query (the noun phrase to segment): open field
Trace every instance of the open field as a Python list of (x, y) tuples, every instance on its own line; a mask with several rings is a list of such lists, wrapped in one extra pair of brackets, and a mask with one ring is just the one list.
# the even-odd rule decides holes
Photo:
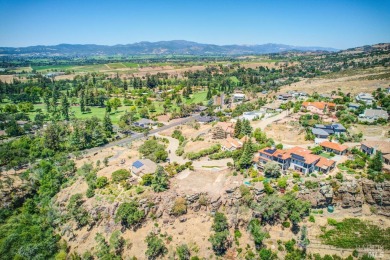
[[(345, 93), (357, 94), (361, 92), (371, 92), (379, 88), (387, 88), (390, 84), (390, 78), (386, 76), (389, 71), (386, 69), (370, 69), (368, 70), (358, 70), (333, 73), (318, 78), (308, 79), (304, 79), (299, 82), (281, 88), (281, 92), (285, 92), (294, 90), (299, 91), (303, 91), (311, 94), (315, 92), (330, 93), (333, 91), (341, 91)], [(384, 75), (383, 79), (378, 79), (382, 76)]]

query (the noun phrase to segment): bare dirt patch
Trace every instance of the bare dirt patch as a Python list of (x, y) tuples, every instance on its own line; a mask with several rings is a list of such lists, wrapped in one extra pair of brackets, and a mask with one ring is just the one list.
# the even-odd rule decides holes
[[(184, 172), (180, 174), (175, 178), (174, 182), (174, 186), (179, 193), (189, 194), (198, 193), (207, 193), (211, 195), (215, 195), (222, 194), (224, 191), (225, 184), (232, 181), (234, 176), (230, 176), (230, 170), (214, 171), (201, 170), (197, 170), (189, 173)], [(181, 178), (181, 175), (185, 175), (185, 178)]]
[(386, 125), (385, 126), (381, 125), (352, 125), (349, 130), (351, 134), (354, 134), (363, 133), (364, 139), (369, 140), (388, 140), (389, 136), (390, 126)]
[(272, 124), (267, 126), (265, 130), (268, 137), (273, 139), (277, 142), (279, 142), (285, 144), (295, 145), (306, 144), (310, 143), (311, 142), (305, 140), (305, 133), (304, 129), (300, 127), (295, 125), (285, 124)]

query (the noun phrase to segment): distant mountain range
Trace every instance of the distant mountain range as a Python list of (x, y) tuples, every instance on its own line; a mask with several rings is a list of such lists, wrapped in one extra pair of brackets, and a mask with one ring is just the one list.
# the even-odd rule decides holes
[(24, 47), (0, 47), (0, 55), (47, 56), (82, 56), (105, 55), (245, 55), (258, 54), (277, 53), (289, 51), (326, 51), (331, 52), (338, 51), (337, 49), (324, 47), (307, 47), (278, 44), (244, 45), (225, 45), (205, 44), (181, 40), (175, 40), (171, 41), (147, 42), (141, 42), (130, 44), (109, 46), (105, 45), (85, 44), (62, 44), (51, 46), (44, 46), (44, 45)]

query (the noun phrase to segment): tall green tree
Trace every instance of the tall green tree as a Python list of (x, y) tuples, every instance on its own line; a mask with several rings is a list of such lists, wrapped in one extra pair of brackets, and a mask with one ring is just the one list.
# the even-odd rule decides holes
[(63, 95), (61, 102), (61, 112), (64, 118), (64, 119), (68, 121), (69, 119), (69, 111), (70, 105), (68, 101), (68, 99), (66, 95)]
[(239, 137), (241, 133), (241, 129), (242, 125), (241, 124), (241, 120), (239, 119), (237, 119), (237, 121), (235, 125), (234, 132), (234, 137), (238, 138)]
[(239, 167), (242, 169), (248, 168), (252, 165), (252, 161), (253, 155), (251, 144), (249, 142), (245, 142), (242, 149), (243, 149), (243, 152), (240, 158), (238, 164), (239, 162)]
[(155, 192), (161, 192), (167, 190), (169, 186), (169, 182), (167, 174), (165, 172), (163, 167), (162, 166), (158, 166), (154, 177), (152, 181), (152, 182), (151, 186)]
[(85, 111), (85, 99), (84, 90), (81, 90), (80, 101), (80, 109), (83, 114)]
[(106, 113), (104, 118), (103, 125), (105, 132), (109, 135), (111, 135), (113, 132), (113, 127), (111, 119), (109, 113)]
[(368, 166), (369, 170), (379, 172), (382, 170), (383, 164), (383, 159), (381, 151), (377, 151), (374, 156), (371, 160)]

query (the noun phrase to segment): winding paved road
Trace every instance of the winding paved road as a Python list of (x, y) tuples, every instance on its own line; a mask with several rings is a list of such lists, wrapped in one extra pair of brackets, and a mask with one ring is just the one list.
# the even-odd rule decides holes
[[(120, 146), (139, 139), (145, 138), (145, 137), (144, 133), (137, 133), (123, 139), (111, 142), (102, 146), (96, 147), (89, 149), (83, 151), (86, 153), (92, 153), (100, 151), (100, 150), (116, 146)], [(175, 127), (179, 125), (184, 124), (190, 121), (199, 119), (201, 115), (197, 114), (193, 114), (193, 115), (176, 121), (176, 122), (166, 125), (163, 126), (159, 128), (155, 129), (149, 131), (148, 136), (150, 136), (170, 128)]]

